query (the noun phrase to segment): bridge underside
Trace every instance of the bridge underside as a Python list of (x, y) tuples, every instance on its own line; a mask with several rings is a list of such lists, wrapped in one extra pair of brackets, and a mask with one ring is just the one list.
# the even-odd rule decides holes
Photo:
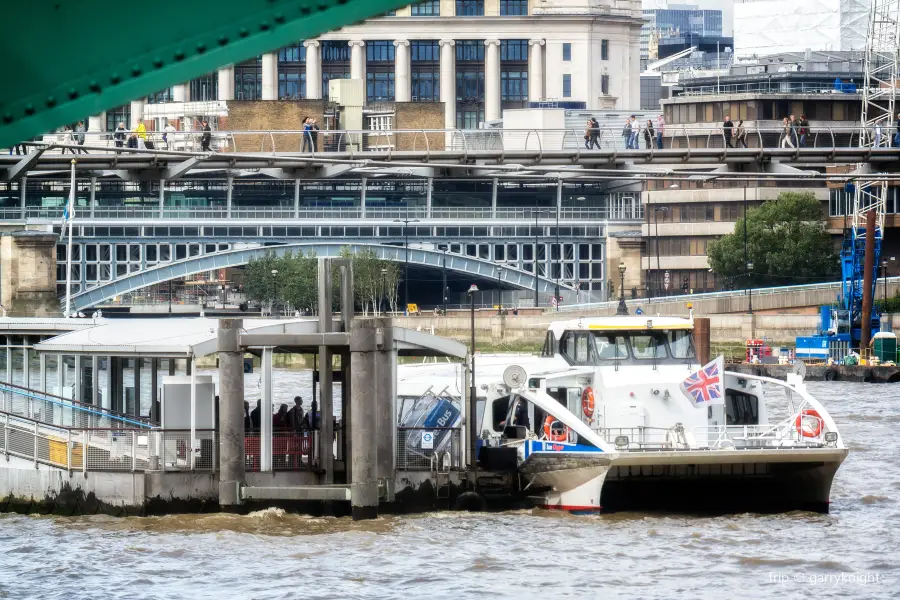
[[(301, 252), (306, 256), (313, 254), (318, 258), (339, 257), (343, 251), (354, 253), (364, 250), (372, 250), (379, 259), (405, 263), (407, 252), (403, 247), (367, 244), (315, 243), (301, 243), (272, 246), (260, 246), (205, 255), (166, 264), (142, 271), (136, 272), (90, 289), (73, 296), (73, 311), (79, 311), (93, 306), (115, 297), (148, 287), (199, 273), (246, 265), (254, 258), (261, 258), (267, 253), (273, 253), (277, 256)], [(445, 268), (448, 272), (466, 276), (472, 280), (496, 282), (504, 288), (534, 291), (536, 282), (539, 294), (554, 294), (557, 285), (555, 281), (542, 277), (535, 278), (533, 274), (513, 268), (499, 267), (491, 261), (418, 248), (409, 248), (409, 265), (413, 269), (429, 268), (437, 271)], [(571, 287), (560, 283), (560, 290), (571, 291)]]

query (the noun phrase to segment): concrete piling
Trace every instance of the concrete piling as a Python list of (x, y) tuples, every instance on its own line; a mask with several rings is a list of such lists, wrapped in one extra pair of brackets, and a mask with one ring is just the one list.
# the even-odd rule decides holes
[(710, 319), (705, 317), (699, 317), (694, 319), (694, 340), (695, 350), (700, 364), (705, 365), (710, 361), (711, 347), (711, 336)]
[(382, 327), (383, 344), (375, 353), (376, 378), (375, 382), (375, 431), (377, 435), (377, 453), (376, 476), (387, 492), (387, 501), (393, 501), (396, 438), (395, 415), (396, 384), (395, 380), (396, 370), (396, 355), (393, 348), (393, 329), (389, 327)]
[(350, 460), (352, 477), (351, 488), (351, 513), (354, 520), (375, 519), (378, 514), (378, 415), (378, 389), (383, 377), (390, 377), (390, 373), (379, 373), (376, 355), (383, 341), (385, 319), (358, 319), (353, 322), (350, 332), (351, 372), (351, 410), (353, 419), (350, 429), (352, 454)]
[(244, 482), (245, 477), (244, 418), (244, 384), (243, 355), (239, 343), (240, 332), (243, 326), (243, 319), (219, 319), (217, 346), (219, 361), (219, 393), (220, 399), (219, 422), (219, 504), (224, 508), (240, 505), (240, 487)]

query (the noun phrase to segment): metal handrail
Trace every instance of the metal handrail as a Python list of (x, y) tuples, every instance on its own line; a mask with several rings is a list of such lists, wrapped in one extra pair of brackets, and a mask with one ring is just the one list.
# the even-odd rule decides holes
[[(85, 414), (123, 422), (145, 428), (152, 428), (149, 419), (144, 418), (78, 401), (28, 388), (10, 383), (0, 382), (0, 392), (6, 392), (26, 397), (30, 401), (36, 400), (49, 403), (66, 409), (75, 410)], [(3, 396), (5, 405), (5, 393)]]

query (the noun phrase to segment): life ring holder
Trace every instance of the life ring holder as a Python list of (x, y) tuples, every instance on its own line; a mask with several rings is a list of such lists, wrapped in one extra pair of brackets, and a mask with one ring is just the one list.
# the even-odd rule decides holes
[(581, 399), (582, 413), (589, 423), (593, 423), (595, 410), (595, 399), (593, 389), (589, 386), (583, 390)]
[[(824, 421), (820, 414), (814, 409), (803, 409), (797, 416), (795, 420), (795, 427), (797, 431), (802, 437), (811, 438), (817, 438), (821, 435), (824, 425)], [(811, 417), (815, 419), (816, 426), (811, 430), (804, 428), (803, 423), (804, 417)]]

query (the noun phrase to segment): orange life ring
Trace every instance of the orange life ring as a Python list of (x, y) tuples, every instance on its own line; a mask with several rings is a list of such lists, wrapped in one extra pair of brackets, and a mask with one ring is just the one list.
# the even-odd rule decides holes
[[(815, 409), (803, 409), (797, 416), (795, 422), (795, 426), (799, 434), (804, 437), (812, 438), (816, 438), (820, 436), (822, 432), (824, 422), (820, 414)], [(815, 423), (816, 423), (815, 427), (811, 430), (803, 427), (803, 417), (812, 417), (816, 419)]]
[(543, 423), (543, 431), (547, 440), (555, 442), (565, 442), (568, 438), (568, 428), (565, 426), (561, 433), (554, 433), (552, 426), (553, 422), (558, 422), (558, 419), (548, 414)]
[(595, 400), (593, 391), (591, 387), (586, 387), (583, 392), (581, 397), (583, 415), (591, 422), (593, 421), (593, 417), (595, 410)]

